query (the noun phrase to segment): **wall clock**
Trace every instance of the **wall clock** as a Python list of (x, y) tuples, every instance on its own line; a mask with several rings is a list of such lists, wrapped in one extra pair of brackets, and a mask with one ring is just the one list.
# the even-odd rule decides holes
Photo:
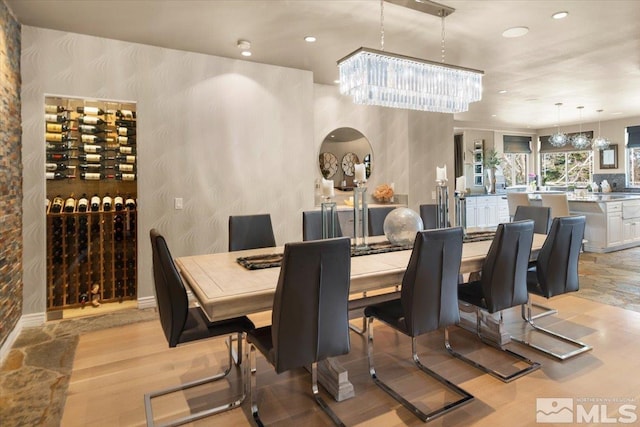
[(344, 175), (349, 176), (354, 176), (354, 165), (360, 162), (356, 154), (351, 152), (348, 152), (343, 156), (341, 164)]
[(336, 156), (333, 154), (328, 152), (324, 152), (320, 154), (319, 159), (322, 176), (326, 179), (328, 179), (335, 175), (338, 169), (337, 160)]

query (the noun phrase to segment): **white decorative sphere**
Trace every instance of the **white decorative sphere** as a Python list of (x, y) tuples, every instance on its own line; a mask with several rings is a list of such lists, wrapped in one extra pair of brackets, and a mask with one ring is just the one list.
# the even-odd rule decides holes
[(417, 232), (423, 230), (423, 222), (420, 216), (414, 211), (408, 208), (401, 207), (393, 210), (386, 217), (383, 226), (384, 233), (388, 240), (393, 244), (399, 246), (408, 246), (413, 244)]

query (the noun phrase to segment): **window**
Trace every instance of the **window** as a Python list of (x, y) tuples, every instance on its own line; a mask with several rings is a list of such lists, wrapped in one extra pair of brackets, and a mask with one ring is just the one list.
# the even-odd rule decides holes
[(564, 152), (543, 153), (541, 156), (541, 171), (544, 182), (544, 185), (571, 186), (588, 184), (592, 182), (593, 172), (593, 151), (570, 151)]
[(506, 186), (509, 187), (517, 185), (527, 185), (527, 175), (529, 154), (523, 153), (505, 153), (503, 156), (502, 169), (505, 180)]
[(626, 171), (627, 171), (627, 179), (629, 187), (640, 187), (640, 126), (632, 126), (627, 128), (627, 159), (628, 159)]
[(530, 146), (531, 136), (521, 136), (503, 135), (503, 153), (502, 171), (505, 178), (505, 183), (507, 187), (518, 185), (528, 185), (527, 177), (529, 157), (531, 152)]

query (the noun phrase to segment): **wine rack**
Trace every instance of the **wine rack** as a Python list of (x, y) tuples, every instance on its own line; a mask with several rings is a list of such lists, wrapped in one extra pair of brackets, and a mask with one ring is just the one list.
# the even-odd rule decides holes
[(136, 118), (135, 103), (127, 102), (87, 100), (78, 98), (45, 97), (44, 115), (45, 123), (44, 141), (46, 154), (45, 166), (47, 203), (46, 214), (47, 310), (51, 311), (88, 305), (98, 307), (105, 302), (119, 302), (137, 297), (137, 241), (136, 230), (137, 208), (135, 201), (137, 196)]

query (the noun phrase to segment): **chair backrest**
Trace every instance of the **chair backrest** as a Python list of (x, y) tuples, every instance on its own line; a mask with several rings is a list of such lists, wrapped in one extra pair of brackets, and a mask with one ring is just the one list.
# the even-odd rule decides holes
[(526, 303), (528, 299), (527, 282), (527, 272), (534, 232), (534, 222), (529, 220), (499, 224), (496, 233), (484, 262), (482, 270), (481, 281), (483, 293), (488, 311), (492, 313)]
[(420, 215), (423, 222), (424, 228), (426, 230), (433, 229), (437, 229), (437, 219), (438, 215), (437, 210), (437, 204), (423, 204), (419, 206), (420, 210)]
[(176, 347), (180, 342), (180, 337), (184, 329), (188, 314), (189, 307), (187, 294), (183, 283), (173, 261), (165, 239), (156, 229), (151, 229), (150, 235), (152, 250), (152, 259), (154, 283), (158, 309), (161, 325), (170, 347)]
[(341, 238), (289, 243), (285, 245), (281, 269), (274, 297), (272, 316), (272, 334), (275, 370), (279, 373), (304, 366), (323, 359), (348, 353), (350, 349), (348, 326), (348, 302), (350, 278), (350, 238)]
[(384, 221), (387, 216), (396, 207), (377, 207), (373, 208), (368, 208), (368, 235), (373, 236), (384, 235), (384, 231), (383, 227)]
[(541, 197), (542, 202), (542, 206), (551, 208), (551, 218), (570, 216), (568, 201), (566, 193), (562, 193), (560, 194), (542, 194)]
[(507, 197), (509, 216), (513, 218), (515, 215), (518, 206), (530, 206), (530, 202), (528, 194), (524, 192), (508, 192)]
[(461, 227), (424, 231), (417, 233), (410, 259), (402, 281), (401, 298), (407, 332), (412, 337), (459, 322), (459, 315), (457, 287), (462, 254), (463, 240), (463, 231)]
[(552, 296), (579, 290), (578, 262), (586, 223), (586, 216), (569, 216), (565, 217), (554, 218), (547, 238), (539, 253), (536, 263), (537, 279), (544, 296), (548, 298)]
[[(319, 240), (323, 238), (322, 231), (322, 211), (303, 211), (303, 241), (315, 240)], [(342, 237), (342, 232), (337, 214), (335, 212), (334, 217), (335, 230), (336, 234), (334, 237)]]
[(229, 252), (234, 251), (276, 246), (270, 214), (259, 214), (255, 215), (251, 215), (229, 216)]
[(534, 233), (543, 234), (547, 234), (551, 223), (551, 208), (539, 206), (523, 206), (521, 205), (517, 207), (513, 220), (518, 221), (529, 219), (534, 220)]

